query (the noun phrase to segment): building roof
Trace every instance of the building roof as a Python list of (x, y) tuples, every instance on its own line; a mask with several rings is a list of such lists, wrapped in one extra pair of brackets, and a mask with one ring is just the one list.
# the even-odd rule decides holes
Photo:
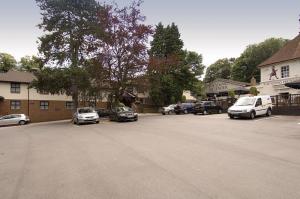
[(35, 78), (35, 76), (31, 73), (27, 72), (13, 71), (12, 70), (5, 73), (0, 73), (0, 82), (10, 82), (27, 83), (31, 83)]
[(300, 34), (292, 40), (288, 42), (288, 43), (272, 56), (260, 64), (260, 65), (257, 66), (260, 67), (273, 64), (291, 60), (300, 59)]
[[(217, 81), (221, 81), (227, 83), (236, 85), (241, 86), (248, 86), (252, 85), (249, 83), (237, 81), (228, 79), (227, 79), (218, 78), (213, 81), (213, 82)], [(209, 84), (212, 83), (211, 81)]]

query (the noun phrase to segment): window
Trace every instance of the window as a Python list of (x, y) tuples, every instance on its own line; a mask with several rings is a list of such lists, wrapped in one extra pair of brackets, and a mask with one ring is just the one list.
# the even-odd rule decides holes
[(263, 105), (262, 104), (262, 99), (260, 98), (258, 98), (256, 103), (256, 107)]
[(11, 83), (11, 93), (20, 93), (20, 83)]
[(48, 110), (49, 108), (49, 102), (47, 101), (41, 101), (40, 104), (40, 109), (43, 110)]
[(19, 110), (21, 107), (21, 101), (12, 101), (10, 102), (11, 110)]
[(285, 66), (281, 67), (281, 78), (285, 78), (289, 77), (289, 66)]
[(71, 110), (74, 108), (73, 102), (66, 102), (66, 109)]

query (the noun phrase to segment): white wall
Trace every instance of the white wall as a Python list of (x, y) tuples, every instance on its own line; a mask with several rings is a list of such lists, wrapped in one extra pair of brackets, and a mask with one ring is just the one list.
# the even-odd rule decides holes
[[(9, 83), (4, 82), (0, 82), (0, 96), (2, 96), (6, 99), (23, 100), (27, 100), (28, 98), (28, 88), (27, 90), (28, 85), (22, 83), (20, 93), (11, 93), (10, 90), (11, 84)], [(63, 95), (50, 95), (52, 94), (45, 95), (39, 94), (36, 89), (30, 89), (29, 92), (29, 100), (36, 100), (55, 101), (72, 101), (72, 97), (71, 96)]]
[[(289, 70), (290, 76), (289, 78), (300, 77), (300, 59), (298, 60), (294, 60), (280, 63), (267, 66), (261, 67), (261, 82), (266, 82), (270, 81), (269, 78), (272, 71), (272, 67), (275, 66), (275, 68), (277, 71), (277, 75), (279, 79), (282, 79), (281, 76), (281, 67), (284, 66), (289, 66)], [(271, 81), (276, 79), (276, 77), (272, 77), (272, 79)], [(288, 78), (283, 78), (286, 79)]]
[[(257, 89), (259, 90), (261, 95), (277, 95), (280, 93), (287, 93), (287, 92), (291, 94), (300, 94), (300, 90), (289, 88), (284, 85), (286, 83), (296, 81), (300, 81), (300, 59), (296, 60), (288, 61), (276, 64), (265, 66), (261, 68), (261, 82), (258, 86), (257, 84)], [(286, 66), (288, 65), (289, 67), (289, 77), (287, 78), (281, 78), (281, 68), (282, 66)], [(269, 80), (272, 69), (273, 65), (277, 71), (277, 77), (280, 79), (277, 79), (273, 76), (271, 80)]]

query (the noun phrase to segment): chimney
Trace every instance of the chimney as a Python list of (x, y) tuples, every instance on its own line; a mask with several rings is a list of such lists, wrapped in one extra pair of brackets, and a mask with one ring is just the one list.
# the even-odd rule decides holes
[(254, 88), (257, 84), (257, 82), (255, 77), (252, 77), (251, 80), (251, 86), (254, 86)]

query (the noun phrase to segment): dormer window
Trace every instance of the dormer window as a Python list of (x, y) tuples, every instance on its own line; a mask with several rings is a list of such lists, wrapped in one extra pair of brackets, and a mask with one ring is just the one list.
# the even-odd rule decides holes
[(282, 66), (281, 69), (281, 78), (288, 78), (289, 76), (289, 66)]

